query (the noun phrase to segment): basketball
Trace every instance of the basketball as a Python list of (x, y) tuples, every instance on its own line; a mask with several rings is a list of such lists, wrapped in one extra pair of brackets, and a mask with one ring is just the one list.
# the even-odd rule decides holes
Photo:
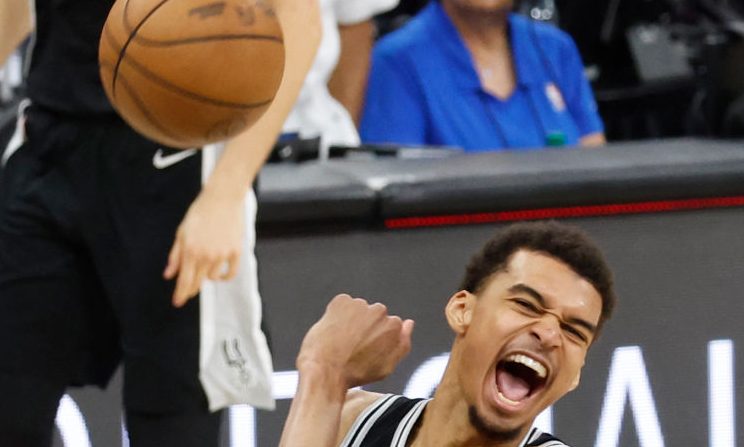
[(280, 84), (284, 66), (284, 48), (281, 28), (268, 0), (117, 0), (108, 15), (99, 41), (99, 66), (102, 83), (112, 105), (128, 124), (141, 134), (164, 145), (179, 148), (195, 148), (229, 138), (254, 123), (268, 108)]

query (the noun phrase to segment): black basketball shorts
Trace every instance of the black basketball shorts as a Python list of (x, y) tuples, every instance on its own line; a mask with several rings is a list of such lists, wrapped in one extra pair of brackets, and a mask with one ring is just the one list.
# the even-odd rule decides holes
[(201, 186), (201, 158), (196, 151), (189, 153), (168, 150), (135, 134), (115, 116), (66, 118), (34, 106), (27, 111), (25, 143), (7, 159), (0, 175), (0, 360), (0, 374), (37, 379), (53, 384), (73, 385), (90, 384), (105, 385), (122, 358), (124, 362), (124, 401), (127, 408), (150, 412), (183, 411), (208, 405), (199, 380), (199, 303), (194, 299), (182, 309), (174, 309), (170, 300), (174, 284), (161, 279), (176, 228)]

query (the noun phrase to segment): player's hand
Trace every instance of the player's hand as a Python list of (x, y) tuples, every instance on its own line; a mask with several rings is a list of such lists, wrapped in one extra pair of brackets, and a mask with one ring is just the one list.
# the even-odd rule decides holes
[(340, 379), (347, 389), (383, 379), (393, 371), (399, 362), (410, 351), (411, 337), (414, 324), (413, 320), (402, 320), (397, 316), (388, 315), (386, 307), (379, 303), (369, 304), (363, 299), (354, 299), (348, 295), (342, 294), (337, 296), (329, 303), (323, 316), (308, 332), (303, 341), (297, 360), (297, 366), (300, 373), (306, 368), (320, 368), (341, 375)]
[(165, 279), (169, 280), (177, 277), (173, 298), (173, 305), (179, 308), (198, 293), (204, 279), (225, 280), (235, 276), (240, 259), (245, 228), (245, 200), (237, 195), (221, 195), (204, 189), (192, 204), (178, 228), (168, 259), (168, 263), (163, 274)]

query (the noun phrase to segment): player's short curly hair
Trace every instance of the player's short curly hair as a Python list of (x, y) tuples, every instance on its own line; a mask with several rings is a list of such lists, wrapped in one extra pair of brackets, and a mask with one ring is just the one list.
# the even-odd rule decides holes
[(459, 289), (475, 293), (485, 286), (489, 278), (494, 274), (505, 269), (512, 255), (522, 249), (546, 254), (564, 263), (593, 285), (602, 298), (602, 308), (597, 329), (597, 334), (605, 321), (610, 318), (615, 306), (616, 298), (614, 290), (612, 273), (598, 246), (582, 231), (577, 227), (552, 221), (543, 222), (526, 222), (514, 224), (497, 233), (480, 251), (473, 256), (467, 268)]

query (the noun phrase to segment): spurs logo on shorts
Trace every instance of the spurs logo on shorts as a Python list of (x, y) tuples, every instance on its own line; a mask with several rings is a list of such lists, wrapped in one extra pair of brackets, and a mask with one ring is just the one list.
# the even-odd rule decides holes
[(252, 381), (253, 375), (247, 361), (241, 352), (239, 339), (235, 338), (233, 339), (224, 340), (222, 344), (223, 350), (224, 358), (228, 366), (237, 370), (241, 382), (247, 386), (252, 385)]

